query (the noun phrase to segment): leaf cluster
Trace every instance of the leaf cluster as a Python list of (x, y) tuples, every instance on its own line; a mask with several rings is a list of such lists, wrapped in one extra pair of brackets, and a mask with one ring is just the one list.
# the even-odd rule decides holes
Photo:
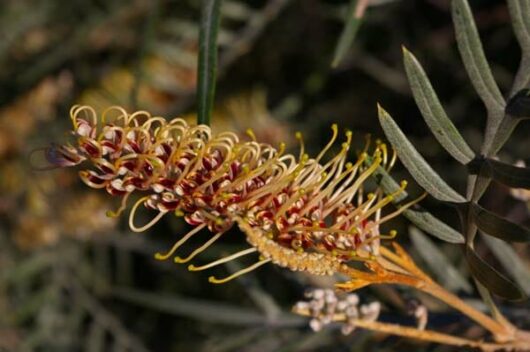
[[(480, 38), (467, 0), (452, 0), (452, 15), (458, 48), (468, 75), (474, 88), (487, 110), (486, 126), (483, 144), (479, 152), (473, 151), (448, 116), (421, 64), (411, 52), (403, 48), (404, 66), (415, 101), (427, 125), (437, 140), (451, 156), (468, 169), (468, 188), (466, 194), (462, 195), (445, 182), (416, 149), (393, 119), (383, 108), (379, 106), (379, 119), (387, 138), (396, 150), (400, 159), (416, 181), (437, 200), (452, 206), (458, 211), (462, 224), (460, 231), (456, 231), (429, 213), (424, 211), (419, 215), (412, 210), (406, 216), (419, 228), (444, 241), (462, 244), (469, 269), (477, 281), (491, 292), (501, 297), (514, 300), (521, 299), (529, 292), (527, 284), (530, 278), (530, 274), (524, 267), (508, 242), (530, 242), (530, 230), (482, 207), (479, 202), (492, 180), (508, 187), (530, 189), (530, 168), (517, 167), (497, 159), (497, 153), (507, 141), (519, 122), (530, 117), (530, 0), (507, 0), (515, 34), (522, 51), (521, 63), (510, 91), (505, 99), (494, 78), (484, 52)], [(475, 237), (479, 232), (502, 241), (485, 241), (519, 285), (515, 283), (481, 258), (475, 249)], [(386, 192), (391, 192), (397, 185), (388, 174), (381, 173), (381, 183)]]

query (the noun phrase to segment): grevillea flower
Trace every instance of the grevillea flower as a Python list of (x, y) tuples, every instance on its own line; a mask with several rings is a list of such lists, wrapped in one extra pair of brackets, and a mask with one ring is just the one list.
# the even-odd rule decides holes
[[(299, 157), (286, 153), (284, 144), (277, 147), (257, 142), (252, 131), (248, 131), (251, 140), (241, 141), (234, 133), (226, 132), (213, 136), (208, 125), (190, 126), (179, 117), (170, 121), (141, 111), (130, 114), (120, 107), (110, 107), (99, 118), (92, 107), (75, 106), (70, 110), (76, 144), (53, 145), (46, 150), (47, 160), (57, 166), (73, 166), (84, 162), (93, 167), (79, 172), (81, 179), (92, 188), (104, 189), (112, 195), (122, 197), (122, 204), (118, 212), (109, 212), (109, 216), (116, 216), (126, 208), (127, 200), (134, 192), (143, 195), (132, 207), (129, 219), (131, 229), (139, 232), (147, 229), (171, 211), (195, 228), (179, 239), (167, 253), (158, 253), (154, 256), (161, 261), (170, 258), (183, 243), (205, 227), (215, 235), (185, 258), (175, 257), (174, 262), (181, 263), (188, 262), (218, 239), (236, 223), (246, 235), (250, 248), (202, 266), (189, 265), (191, 271), (203, 270), (254, 252), (260, 255), (256, 263), (224, 279), (209, 278), (214, 283), (225, 282), (269, 262), (291, 269), (319, 275), (331, 275), (352, 260), (372, 260), (379, 255), (379, 247), (382, 239), (395, 237), (395, 230), (386, 235), (380, 233), (380, 225), (399, 214), (414, 202), (409, 203), (383, 216), (381, 210), (405, 189), (406, 182), (402, 182), (400, 191), (386, 196), (380, 190), (364, 195), (363, 184), (380, 167), (389, 169), (395, 161), (395, 154), (390, 156), (385, 145), (379, 142), (369, 156), (367, 146), (354, 162), (347, 162), (352, 136), (348, 130), (339, 152), (333, 156), (327, 156), (338, 138), (338, 128), (333, 124), (331, 140), (316, 157), (310, 158), (305, 152), (302, 136), (298, 132), (296, 137), (300, 142)], [(158, 212), (147, 225), (138, 226), (135, 221), (137, 210), (141, 205)]]

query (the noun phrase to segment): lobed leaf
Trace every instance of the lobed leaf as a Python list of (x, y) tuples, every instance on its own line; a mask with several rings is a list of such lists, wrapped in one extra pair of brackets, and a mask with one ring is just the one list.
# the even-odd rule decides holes
[(413, 54), (403, 47), (403, 51), (404, 63), (407, 75), (413, 94), (415, 100), (421, 112), (424, 119), (432, 132), (440, 144), (456, 159), (462, 164), (466, 164), (473, 159), (475, 155), (447, 115), (423, 68)]
[(472, 274), (478, 281), (494, 294), (502, 298), (509, 300), (521, 300), (526, 298), (525, 295), (520, 288), (477, 255), (477, 254), (473, 249), (466, 245), (466, 250), (465, 252), (467, 261)]
[(506, 241), (515, 242), (530, 242), (530, 229), (523, 227), (504, 218), (490, 211), (483, 208), (479, 205), (475, 203), (470, 203), (470, 214), (477, 227), (486, 234)]
[(409, 227), (409, 234), (413, 244), (418, 253), (428, 265), (432, 272), (434, 272), (444, 287), (454, 291), (462, 290), (468, 293), (471, 293), (472, 287), (466, 278), (461, 275), (460, 273), (442, 251), (421, 231), (414, 227)]
[(503, 108), (504, 104), (504, 99), (494, 79), (486, 58), (484, 52), (476, 26), (467, 0), (453, 0), (452, 5), (452, 16), (455, 28), (456, 39), (460, 53), (468, 74), (475, 89), (488, 109), (488, 111), (495, 111)]
[(438, 200), (457, 203), (462, 203), (467, 200), (449, 186), (445, 182), (430, 166), (410, 142), (392, 118), (382, 107), (378, 105), (378, 112), (380, 123), (384, 131), (387, 138), (396, 150), (399, 158), (416, 181), (430, 194)]
[(501, 240), (488, 236), (482, 236), (482, 237), (489, 248), (503, 267), (523, 290), (528, 295), (530, 295), (530, 272), (527, 267), (527, 266), (519, 257), (511, 245)]
[(209, 125), (213, 107), (215, 92), (217, 64), (217, 35), (220, 22), (220, 14), (221, 0), (203, 0), (200, 27), (199, 41), (198, 78), (197, 89), (198, 111), (198, 124), (204, 124)]

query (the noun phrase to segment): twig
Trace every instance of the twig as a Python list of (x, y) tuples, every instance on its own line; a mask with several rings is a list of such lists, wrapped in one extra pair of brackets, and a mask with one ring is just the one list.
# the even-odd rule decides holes
[[(485, 351), (493, 351), (501, 349), (508, 349), (516, 347), (516, 345), (510, 345), (488, 343), (466, 339), (430, 330), (419, 330), (418, 328), (408, 327), (396, 324), (385, 323), (376, 321), (370, 321), (359, 319), (352, 320), (347, 320), (357, 327), (373, 331), (385, 333), (408, 338), (437, 343), (462, 347), (467, 346), (481, 349)], [(294, 312), (304, 316), (311, 316), (309, 309), (295, 309)], [(347, 319), (343, 313), (333, 315), (333, 321), (346, 321)]]
[[(396, 253), (381, 247), (381, 258), (389, 260), (380, 260), (376, 262), (365, 262), (366, 266), (370, 269), (370, 272), (360, 271), (345, 265), (341, 268), (341, 272), (353, 280), (336, 286), (349, 291), (372, 284), (398, 284), (413, 287), (438, 299), (455, 309), (461, 312), (491, 332), (496, 342), (522, 346), (530, 350), (530, 343), (526, 332), (520, 332), (504, 322), (496, 320), (467, 304), (458, 297), (437, 284), (417, 266), (401, 247), (396, 246)], [(425, 335), (419, 332), (412, 333), (418, 335), (405, 335), (411, 333), (410, 329), (401, 330), (395, 329), (398, 325), (389, 330), (382, 331), (426, 340), (430, 339), (434, 342), (449, 343), (438, 340), (439, 336), (448, 337), (443, 334), (439, 335)], [(470, 345), (469, 342), (455, 337), (453, 344)], [(479, 346), (476, 341), (474, 347), (480, 347), (486, 350), (488, 346)], [(394, 269), (397, 265), (399, 270)], [(385, 329), (388, 327), (380, 327)]]

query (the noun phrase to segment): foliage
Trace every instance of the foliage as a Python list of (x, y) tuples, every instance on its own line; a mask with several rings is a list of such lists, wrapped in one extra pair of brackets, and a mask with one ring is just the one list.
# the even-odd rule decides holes
[[(360, 302), (351, 303), (353, 295), (310, 299), (318, 314), (310, 319), (324, 326), (330, 319), (343, 320), (344, 337), (334, 325), (315, 333), (306, 328), (308, 320), (287, 310), (310, 287), (330, 287), (339, 279), (306, 275), (268, 266), (221, 287), (213, 287), (199, 274), (192, 274), (170, 263), (153, 260), (152, 254), (162, 250), (190, 230), (182, 221), (169, 216), (162, 219), (147, 236), (131, 234), (122, 224), (104, 216), (110, 199), (80, 187), (73, 173), (59, 170), (35, 171), (45, 165), (36, 150), (52, 140), (63, 141), (68, 107), (76, 103), (96, 106), (98, 111), (115, 104), (164, 116), (182, 116), (193, 123), (202, 92), (196, 93), (201, 1), (112, 1), (82, 0), (74, 2), (10, 0), (1, 3), (0, 93), (0, 350), (73, 350), (336, 351), (455, 350), (450, 346), (432, 346), (428, 341), (494, 348), (473, 321), (406, 285), (371, 285), (359, 291)], [(530, 49), (529, 0), (471, 2), (474, 16), (466, 1), (418, 1), (281, 0), (253, 1), (221, 1), (217, 42), (217, 79), (203, 92), (216, 92), (210, 120), (213, 131), (235, 131), (242, 137), (250, 126), (259, 141), (274, 145), (284, 142), (289, 153), (296, 141), (291, 131), (301, 130), (308, 155), (316, 155), (329, 140), (325, 132), (333, 122), (353, 130), (352, 149), (360, 148), (365, 131), (381, 135), (374, 110), (377, 101), (384, 102), (380, 112), (391, 141), (420, 186), (436, 195), (403, 211), (404, 217), (392, 220), (405, 253), (383, 241), (391, 268), (358, 266), (365, 279), (381, 279), (371, 271), (411, 270), (436, 280), (452, 294), (444, 298), (462, 307), (479, 306), (472, 274), (499, 293), (514, 298), (529, 294), (528, 207), (510, 198), (512, 192), (528, 202), (528, 190), (511, 189), (528, 186), (528, 169), (515, 161), (528, 156), (526, 143), (528, 110)], [(500, 300), (497, 307), (483, 285), (477, 288), (492, 311), (494, 322), (474, 314), (494, 334), (512, 323), (522, 330), (530, 326), (528, 304)], [(398, 163), (391, 173), (379, 166), (365, 185), (367, 190), (377, 189), (377, 182), (398, 208), (409, 203), (421, 190), (411, 181), (406, 191), (397, 192), (406, 173)], [(206, 263), (241, 249), (244, 234), (234, 229), (200, 258)], [(245, 267), (230, 261), (212, 272), (216, 276), (236, 273)], [(487, 111), (488, 119), (464, 76), (463, 66)], [(456, 58), (451, 13), (464, 66)], [(203, 240), (190, 239), (180, 250), (192, 252)], [(426, 135), (424, 125), (417, 123), (420, 112), (438, 142)], [(368, 333), (365, 329), (412, 337), (417, 340)], [(370, 315), (370, 307), (377, 307), (377, 316)], [(461, 193), (467, 175), (468, 191)], [(408, 229), (409, 221), (422, 231)], [(409, 262), (425, 265), (416, 270)], [(487, 121), (485, 134), (478, 127)], [(366, 168), (374, 161), (366, 157)], [(464, 222), (458, 226), (457, 213)]]
[[(463, 61), (472, 83), (488, 112), (486, 130), (480, 156), (476, 156), (446, 114), (426, 74), (418, 61), (407, 49), (403, 50), (405, 66), (414, 97), (423, 116), (431, 131), (439, 142), (454, 159), (469, 167), (467, 198), (454, 191), (429, 165), (409, 141), (387, 112), (380, 108), (379, 118), (387, 137), (398, 151), (399, 157), (416, 181), (434, 197), (443, 202), (455, 206), (462, 220), (462, 232), (466, 239), (466, 254), (471, 270), (480, 283), (502, 298), (521, 299), (524, 295), (512, 282), (480, 258), (475, 251), (474, 239), (477, 231), (511, 242), (529, 242), (529, 230), (489, 211), (477, 204), (492, 179), (509, 187), (524, 188), (530, 187), (530, 168), (516, 167), (493, 159), (499, 150), (508, 139), (518, 122), (527, 116), (525, 105), (527, 95), (525, 90), (517, 91), (517, 85), (521, 80), (525, 81), (530, 74), (530, 65), (524, 60), (526, 43), (521, 32), (527, 33), (520, 22), (530, 24), (530, 16), (528, 12), (524, 13), (525, 2), (509, 1), (515, 29), (523, 52), (523, 58), (512, 88), (507, 106), (494, 79), (489, 66), (468, 4), (466, 0), (456, 0), (451, 3), (457, 43)], [(510, 253), (513, 258), (518, 256), (514, 253)]]

